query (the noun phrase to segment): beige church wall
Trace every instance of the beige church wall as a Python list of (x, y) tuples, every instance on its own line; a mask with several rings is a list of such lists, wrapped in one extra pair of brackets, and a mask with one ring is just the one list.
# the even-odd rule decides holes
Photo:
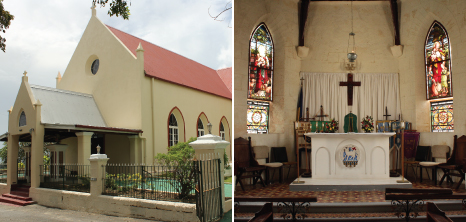
[[(235, 117), (234, 127), (235, 131), (234, 138), (251, 136), (253, 145), (261, 145), (287, 147), (288, 157), (291, 161), (295, 159), (294, 150), (294, 123), (296, 116), (296, 112), (297, 100), (299, 92), (299, 73), (301, 70), (301, 61), (296, 52), (296, 47), (298, 44), (298, 1), (281, 1), (277, 0), (271, 1), (237, 1), (234, 2), (235, 12), (234, 53), (234, 63), (235, 67), (234, 71)], [(249, 42), (253, 30), (262, 22), (266, 24), (272, 36), (274, 43), (274, 57), (273, 100), (270, 104), (269, 134), (264, 134), (260, 135), (247, 133), (246, 124), (248, 76)]]
[(69, 137), (71, 138), (67, 138), (60, 141), (61, 144), (67, 144), (68, 146), (65, 152), (65, 156), (64, 163), (68, 164), (69, 163), (77, 163), (78, 161), (78, 156), (77, 141), (77, 137)]
[[(136, 49), (127, 49), (99, 19), (93, 16), (90, 20), (76, 49), (65, 71), (62, 79), (57, 88), (85, 93), (92, 94), (105, 121), (108, 126), (113, 127), (136, 129), (141, 129), (141, 82), (144, 75), (140, 69), (138, 59), (128, 50), (132, 51)], [(98, 71), (94, 76), (91, 72), (91, 63), (98, 58), (100, 63)]]
[[(309, 48), (309, 55), (302, 59), (302, 71), (307, 72), (321, 72), (325, 73), (344, 72), (349, 72), (344, 69), (344, 63), (347, 57), (348, 42), (349, 34), (351, 31), (351, 2), (318, 1), (318, 2), (311, 1), (309, 5), (308, 17), (305, 29), (305, 46)], [(394, 31), (389, 1), (353, 1), (353, 9), (355, 41), (358, 67), (354, 72), (361, 73), (398, 73), (398, 61), (392, 54), (390, 47), (394, 45)], [(310, 115), (315, 115), (311, 111)]]
[[(463, 98), (466, 93), (466, 88), (463, 86), (466, 81), (466, 68), (465, 64), (466, 56), (466, 22), (464, 19), (466, 8), (466, 1), (456, 0), (452, 1), (416, 0), (402, 0), (400, 3), (401, 8), (400, 13), (400, 29), (401, 43), (404, 47), (403, 55), (399, 59), (401, 105), (402, 109), (403, 119), (413, 123), (413, 127), (421, 133), (421, 145), (427, 145), (446, 144), (453, 148), (453, 135), (461, 135), (466, 134), (466, 113), (462, 112), (466, 107), (466, 100)], [(426, 100), (425, 69), (424, 50), (425, 38), (430, 27), (435, 20), (441, 23), (446, 29), (449, 35), (451, 44), (452, 72), (454, 100), (454, 109), (455, 133), (434, 133), (430, 132), (430, 103)]]
[[(142, 137), (146, 138), (145, 141), (145, 163), (154, 163), (154, 157), (159, 153), (166, 153), (168, 145), (168, 121), (169, 115), (173, 108), (177, 107), (181, 113), (182, 119), (176, 114), (180, 132), (183, 131), (185, 136), (179, 137), (179, 142), (185, 142), (191, 137), (197, 137), (197, 122), (199, 115), (203, 112), (208, 120), (212, 125), (212, 134), (219, 135), (219, 123), (224, 115), (230, 124), (232, 121), (232, 101), (228, 99), (163, 81), (146, 77), (147, 82), (143, 84), (143, 105), (142, 112), (143, 132)], [(230, 145), (225, 150), (228, 155), (230, 152)], [(184, 121), (184, 127), (180, 125), (180, 121)], [(152, 122), (152, 116), (154, 116), (154, 120)]]
[[(8, 134), (12, 135), (16, 135), (27, 134), (31, 128), (36, 128), (36, 108), (32, 105), (37, 102), (34, 97), (31, 91), (28, 81), (28, 77), (22, 76), (23, 80), (20, 86), (13, 108), (9, 116)], [(19, 118), (23, 110), (26, 116), (26, 125), (19, 127)]]
[(129, 140), (127, 135), (107, 134), (105, 134), (105, 154), (106, 152), (108, 159), (109, 157), (108, 163), (131, 163), (130, 158), (130, 153), (129, 146), (130, 148)]

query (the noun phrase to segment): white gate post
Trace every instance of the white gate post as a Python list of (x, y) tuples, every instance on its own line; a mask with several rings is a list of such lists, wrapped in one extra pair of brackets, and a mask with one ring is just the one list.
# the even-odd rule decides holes
[[(222, 199), (221, 204), (222, 202), (222, 209), (226, 210), (225, 209), (225, 201), (224, 178), (224, 160), (223, 156), (224, 156), (225, 149), (230, 143), (227, 141), (222, 140), (222, 138), (216, 135), (212, 135), (211, 132), (212, 125), (209, 122), (208, 125), (209, 134), (199, 137), (198, 137), (196, 141), (190, 143), (189, 145), (193, 147), (195, 151), (195, 155), (198, 160), (202, 160), (203, 157), (210, 155), (214, 157), (219, 157), (220, 161), (221, 183), (220, 181), (221, 187)], [(210, 172), (204, 172), (207, 173), (212, 173)]]
[(92, 154), (89, 159), (90, 163), (90, 194), (93, 196), (97, 196), (102, 194), (104, 184), (103, 180), (104, 174), (104, 169), (102, 166), (107, 164), (108, 159), (106, 154), (100, 154), (100, 147), (98, 147), (98, 153), (96, 154)]

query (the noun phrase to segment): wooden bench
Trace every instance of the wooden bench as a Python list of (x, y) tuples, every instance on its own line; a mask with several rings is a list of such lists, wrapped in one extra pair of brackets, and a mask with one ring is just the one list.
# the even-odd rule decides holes
[(249, 197), (235, 196), (234, 200), (235, 202), (235, 212), (239, 211), (241, 201), (242, 202), (261, 202), (272, 203), (276, 203), (280, 211), (277, 213), (282, 214), (279, 216), (285, 219), (290, 219), (293, 221), (297, 221), (297, 219), (304, 219), (306, 213), (310, 207), (310, 202), (317, 202), (317, 196), (305, 197)]
[(427, 222), (453, 222), (450, 218), (446, 216), (445, 212), (440, 210), (435, 203), (429, 202), (427, 202), (427, 213), (426, 218), (427, 216)]
[(390, 200), (393, 207), (396, 215), (400, 218), (405, 218), (406, 222), (411, 218), (416, 218), (423, 209), (424, 204), (424, 200), (449, 199), (457, 199), (462, 200), (464, 206), (466, 202), (466, 193), (458, 193), (454, 194), (452, 189), (448, 188), (426, 189), (419, 189), (413, 188), (409, 189), (397, 188), (386, 188), (385, 193), (385, 200)]

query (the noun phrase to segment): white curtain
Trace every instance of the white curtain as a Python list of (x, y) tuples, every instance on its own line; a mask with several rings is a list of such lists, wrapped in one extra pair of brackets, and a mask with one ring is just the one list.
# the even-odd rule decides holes
[[(399, 90), (398, 73), (392, 73), (386, 74), (368, 73), (360, 74), (356, 72), (353, 76), (353, 81), (360, 81), (362, 85), (353, 87), (353, 106), (348, 106), (347, 95), (347, 87), (339, 86), (339, 82), (347, 82), (347, 73), (309, 73), (301, 72), (301, 77), (304, 78), (303, 87), (303, 108), (304, 112), (308, 107), (310, 118), (320, 113), (320, 106), (323, 105), (324, 114), (330, 115), (323, 120), (330, 120), (334, 117), (339, 123), (339, 132), (344, 133), (344, 118), (351, 110), (358, 118), (360, 123), (364, 117), (368, 115), (373, 117), (375, 127), (375, 121), (380, 120), (385, 120), (385, 107), (387, 107), (389, 116), (387, 120), (396, 120), (401, 112)], [(361, 124), (358, 124), (358, 132), (361, 132)]]

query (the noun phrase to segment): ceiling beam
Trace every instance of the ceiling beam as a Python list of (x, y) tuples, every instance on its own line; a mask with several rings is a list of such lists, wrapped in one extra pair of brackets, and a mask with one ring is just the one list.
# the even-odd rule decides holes
[(391, 8), (392, 16), (394, 27), (394, 31), (395, 45), (400, 45), (400, 32), (399, 28), (398, 11), (398, 7), (397, 0), (390, 0), (390, 4)]
[(305, 41), (304, 40), (305, 36), (304, 35), (305, 25), (307, 20), (308, 14), (308, 9), (310, 0), (302, 0), (301, 3), (300, 11), (299, 16), (299, 46), (304, 46)]

